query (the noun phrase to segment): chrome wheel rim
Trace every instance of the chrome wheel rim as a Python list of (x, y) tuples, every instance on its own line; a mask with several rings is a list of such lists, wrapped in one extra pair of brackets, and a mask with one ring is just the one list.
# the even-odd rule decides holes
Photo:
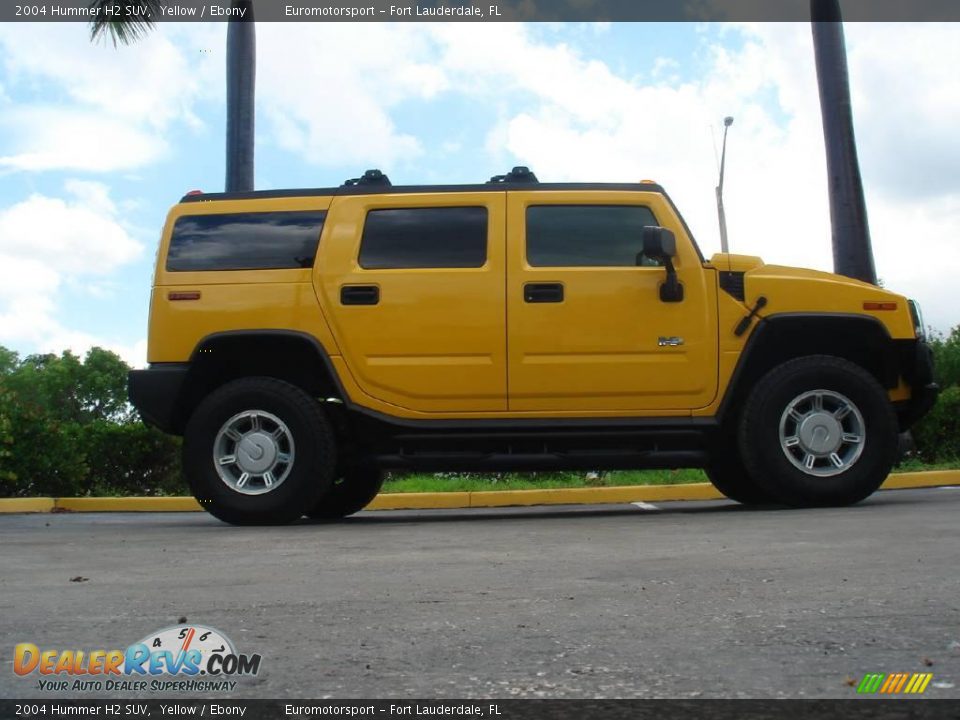
[(779, 430), (780, 445), (787, 459), (797, 468), (806, 474), (818, 477), (832, 477), (847, 471), (856, 463), (862, 454), (866, 439), (865, 424), (861, 412), (849, 398), (835, 391), (820, 389), (803, 393), (792, 400), (781, 415)]
[(292, 434), (284, 422), (273, 414), (260, 410), (249, 410), (234, 415), (222, 425), (214, 441), (213, 460), (218, 476), (231, 490), (246, 495), (261, 495), (275, 490), (287, 479), (293, 466), (295, 455), (295, 447)]

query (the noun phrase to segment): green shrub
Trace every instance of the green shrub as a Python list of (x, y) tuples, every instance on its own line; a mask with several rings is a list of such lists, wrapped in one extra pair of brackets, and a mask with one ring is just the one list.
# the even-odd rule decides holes
[(50, 416), (41, 408), (35, 405), (14, 402), (9, 417), (12, 433), (12, 442), (7, 445), (10, 477), (1, 482), (5, 495), (21, 496), (50, 495), (73, 495), (82, 484), (87, 474), (84, 449), (79, 426), (75, 423), (64, 423)]
[(960, 462), (960, 326), (956, 326), (946, 335), (933, 335), (929, 341), (934, 355), (936, 378), (941, 387), (941, 395), (928, 415), (916, 424), (912, 431), (916, 447), (916, 458), (925, 463)]
[(84, 439), (87, 444), (87, 466), (89, 470), (85, 486), (80, 494), (104, 494), (161, 495), (188, 494), (180, 473), (179, 450), (179, 439), (162, 433), (139, 422), (119, 424), (98, 420), (84, 428)]
[(935, 405), (928, 415), (918, 422), (912, 430), (917, 449), (917, 455), (922, 461), (931, 463), (960, 459), (960, 386), (954, 385), (943, 390)]
[(12, 393), (0, 385), (0, 496), (3, 496), (2, 489), (5, 484), (12, 483), (16, 478), (12, 465), (12, 453), (13, 435), (12, 431), (13, 399)]
[(70, 353), (29, 356), (21, 360), (16, 354), (0, 347), (0, 496), (81, 496), (93, 494), (178, 494), (186, 491), (179, 472), (179, 440), (147, 427), (135, 418), (126, 396), (127, 365), (117, 355), (97, 347), (89, 351), (83, 361)]
[(960, 326), (956, 326), (948, 335), (934, 335), (931, 339), (930, 344), (933, 350), (937, 380), (943, 388), (960, 385)]

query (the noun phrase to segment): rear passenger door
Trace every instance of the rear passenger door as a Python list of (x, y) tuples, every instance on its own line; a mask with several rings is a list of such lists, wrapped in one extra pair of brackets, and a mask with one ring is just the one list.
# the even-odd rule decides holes
[(414, 413), (479, 412), (506, 410), (505, 283), (505, 194), (501, 192), (454, 192), (435, 194), (375, 194), (336, 198), (331, 206), (317, 264), (318, 281), (338, 344), (358, 386), (369, 396)]

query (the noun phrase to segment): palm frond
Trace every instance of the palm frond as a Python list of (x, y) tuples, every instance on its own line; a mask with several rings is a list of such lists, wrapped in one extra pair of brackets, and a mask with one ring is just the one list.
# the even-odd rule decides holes
[[(90, 35), (92, 42), (109, 35), (114, 47), (119, 43), (127, 46), (145, 36), (155, 25), (154, 19), (160, 16), (161, 0), (136, 0), (135, 2), (118, 4), (115, 0), (91, 0), (89, 7), (97, 10), (96, 19), (90, 22)], [(108, 14), (108, 10), (118, 9), (118, 14)]]

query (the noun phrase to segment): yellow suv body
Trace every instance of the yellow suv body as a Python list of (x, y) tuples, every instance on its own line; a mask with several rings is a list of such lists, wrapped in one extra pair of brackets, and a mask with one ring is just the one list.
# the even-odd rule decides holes
[(669, 196), (656, 184), (542, 184), (522, 168), (493, 182), (474, 186), (393, 187), (376, 170), (337, 189), (187, 196), (171, 210), (162, 235), (151, 302), (147, 370), (131, 372), (130, 399), (149, 423), (184, 436), (185, 473), (200, 501), (218, 517), (237, 523), (286, 521), (305, 514), (338, 517), (360, 509), (379, 489), (384, 470), (582, 469), (702, 466), (724, 494), (743, 502), (785, 502), (793, 505), (852, 503), (878, 487), (893, 460), (896, 437), (929, 408), (936, 393), (918, 310), (906, 298), (874, 286), (827, 273), (764, 264), (759, 258), (727, 254), (704, 259)]

